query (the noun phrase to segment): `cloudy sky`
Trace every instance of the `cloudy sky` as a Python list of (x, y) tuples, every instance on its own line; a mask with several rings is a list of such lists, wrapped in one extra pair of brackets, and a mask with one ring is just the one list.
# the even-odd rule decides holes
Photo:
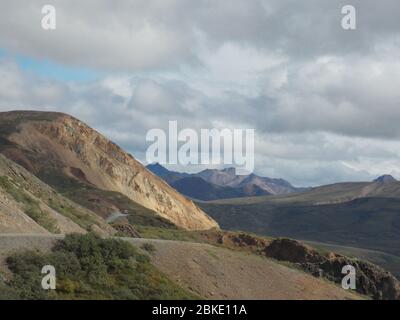
[[(122, 146), (143, 162), (148, 144), (145, 139), (148, 129), (168, 127), (168, 120), (178, 120), (179, 128), (254, 128), (256, 132), (256, 174), (284, 178), (299, 186), (319, 185), (339, 181), (370, 180), (385, 172), (400, 178), (400, 20), (398, 16), (400, 5), (399, 0), (349, 0), (345, 1), (297, 0), (96, 0), (41, 1), (2, 0), (0, 4), (0, 111), (19, 109), (53, 110), (69, 113), (86, 122)], [(341, 26), (341, 8), (349, 3), (357, 9), (357, 30), (345, 31)], [(46, 31), (41, 28), (41, 9), (46, 3), (56, 7), (57, 30)], [(182, 168), (191, 172), (199, 168)]]

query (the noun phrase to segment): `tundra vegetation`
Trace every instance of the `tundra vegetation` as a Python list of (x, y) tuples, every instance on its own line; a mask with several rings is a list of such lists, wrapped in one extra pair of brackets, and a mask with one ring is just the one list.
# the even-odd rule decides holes
[[(139, 300), (158, 299), (164, 300), (173, 299), (193, 299), (197, 297), (177, 286), (151, 264), (149, 257), (141, 253), (128, 243), (118, 239), (102, 239), (92, 234), (83, 235), (73, 234), (57, 242), (50, 253), (43, 253), (35, 251), (18, 252), (8, 257), (6, 262), (13, 276), (9, 279), (0, 279), (0, 299), (122, 299)], [(53, 265), (57, 271), (56, 278), (56, 290), (44, 290), (41, 285), (43, 275), (41, 271), (44, 265)]]

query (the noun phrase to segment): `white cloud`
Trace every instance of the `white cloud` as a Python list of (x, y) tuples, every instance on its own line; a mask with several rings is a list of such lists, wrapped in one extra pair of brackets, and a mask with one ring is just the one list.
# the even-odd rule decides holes
[[(63, 83), (31, 77), (20, 70), (15, 64), (2, 62), (0, 66), (0, 71), (6, 83), (13, 83), (14, 94), (8, 95), (1, 93), (0, 98), (0, 109), (4, 111), (19, 106), (26, 109), (30, 107), (41, 110), (56, 110), (69, 113), (85, 121), (125, 148), (143, 161), (147, 145), (145, 140), (146, 132), (153, 128), (167, 128), (169, 120), (178, 120), (179, 129), (190, 127), (198, 129), (218, 127), (245, 128), (245, 120), (251, 123), (249, 118), (245, 119), (246, 112), (241, 113), (235, 103), (240, 105), (235, 96), (226, 95), (221, 98), (210, 97), (175, 80), (156, 81), (142, 78), (107, 78), (87, 84)], [(397, 175), (400, 165), (400, 146), (400, 141), (345, 136), (327, 132), (309, 131), (294, 133), (287, 131), (273, 132), (257, 130), (256, 137), (256, 172), (274, 177), (282, 177), (302, 186), (330, 183), (337, 181), (371, 179), (380, 174), (388, 172)], [(219, 104), (226, 107), (220, 109), (214, 109)]]
[[(399, 5), (397, 0), (386, 0), (384, 6), (373, 0), (353, 0), (353, 4), (358, 10), (359, 25), (356, 32), (345, 32), (340, 27), (342, 1), (328, 1), (310, 0), (299, 2), (288, 0), (251, 1), (243, 0), (224, 1), (218, 0), (211, 3), (207, 0), (190, 1), (180, 0), (120, 0), (116, 3), (105, 0), (68, 1), (50, 0), (45, 3), (54, 5), (57, 11), (57, 30), (49, 32), (41, 29), (41, 8), (44, 2), (37, 0), (1, 1), (0, 8), (0, 46), (14, 52), (40, 58), (44, 58), (79, 67), (83, 66), (108, 70), (130, 71), (170, 69), (190, 65), (202, 65), (202, 47), (206, 47), (217, 55), (223, 54), (227, 44), (237, 48), (242, 46), (253, 52), (253, 60), (237, 62), (239, 66), (244, 62), (248, 64), (264, 64), (263, 57), (258, 61), (259, 52), (271, 52), (281, 56), (302, 59), (329, 54), (369, 53), (381, 48), (387, 48), (387, 43), (398, 37), (398, 13)], [(238, 54), (230, 56), (239, 60), (242, 56), (239, 49)]]

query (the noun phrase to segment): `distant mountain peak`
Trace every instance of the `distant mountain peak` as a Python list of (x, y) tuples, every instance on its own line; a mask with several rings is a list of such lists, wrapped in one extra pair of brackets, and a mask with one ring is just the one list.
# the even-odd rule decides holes
[(236, 168), (232, 167), (228, 168), (226, 168), (220, 171), (225, 172), (229, 174), (236, 175)]
[(164, 174), (169, 172), (169, 170), (162, 166), (160, 163), (156, 162), (148, 165), (145, 167), (148, 169), (152, 172), (158, 175), (160, 174)]
[(152, 163), (148, 165), (148, 167), (164, 169), (166, 168), (162, 166), (159, 162), (154, 162), (156, 163)]
[(151, 164), (148, 166), (162, 167), (163, 167), (159, 162), (155, 162)]
[(185, 173), (169, 171), (169, 170), (156, 163), (146, 167), (161, 178), (181, 193), (192, 198), (206, 201), (211, 200), (231, 198), (248, 197), (276, 194), (284, 194), (301, 191), (283, 179), (275, 179), (259, 176), (253, 173), (248, 175), (237, 175), (235, 166), (222, 169), (206, 169), (196, 173)]
[(384, 175), (383, 175), (374, 180), (374, 182), (385, 183), (389, 183), (398, 181), (391, 175), (386, 175), (388, 174)]

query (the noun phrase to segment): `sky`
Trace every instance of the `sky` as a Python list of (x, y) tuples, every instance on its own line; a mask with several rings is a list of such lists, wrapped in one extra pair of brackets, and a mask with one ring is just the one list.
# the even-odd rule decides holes
[[(146, 132), (153, 128), (167, 128), (169, 120), (177, 120), (179, 128), (254, 128), (256, 132), (255, 151), (255, 174), (283, 178), (298, 186), (312, 186), (344, 181), (362, 181), (371, 180), (382, 174), (391, 174), (400, 179), (400, 22), (398, 15), (400, 4), (397, 0), (332, 0), (328, 1), (314, 0), (128, 0), (110, 1), (100, 0), (70, 1), (52, 0), (40, 1), (2, 0), (0, 6), (0, 111), (29, 109), (66, 112), (84, 121), (133, 154), (139, 160), (145, 163)], [(350, 4), (356, 8), (357, 30), (344, 30), (341, 25), (343, 6)], [(43, 30), (41, 9), (46, 3), (56, 7), (56, 30)], [(173, 169), (194, 172), (200, 167), (169, 166)]]

